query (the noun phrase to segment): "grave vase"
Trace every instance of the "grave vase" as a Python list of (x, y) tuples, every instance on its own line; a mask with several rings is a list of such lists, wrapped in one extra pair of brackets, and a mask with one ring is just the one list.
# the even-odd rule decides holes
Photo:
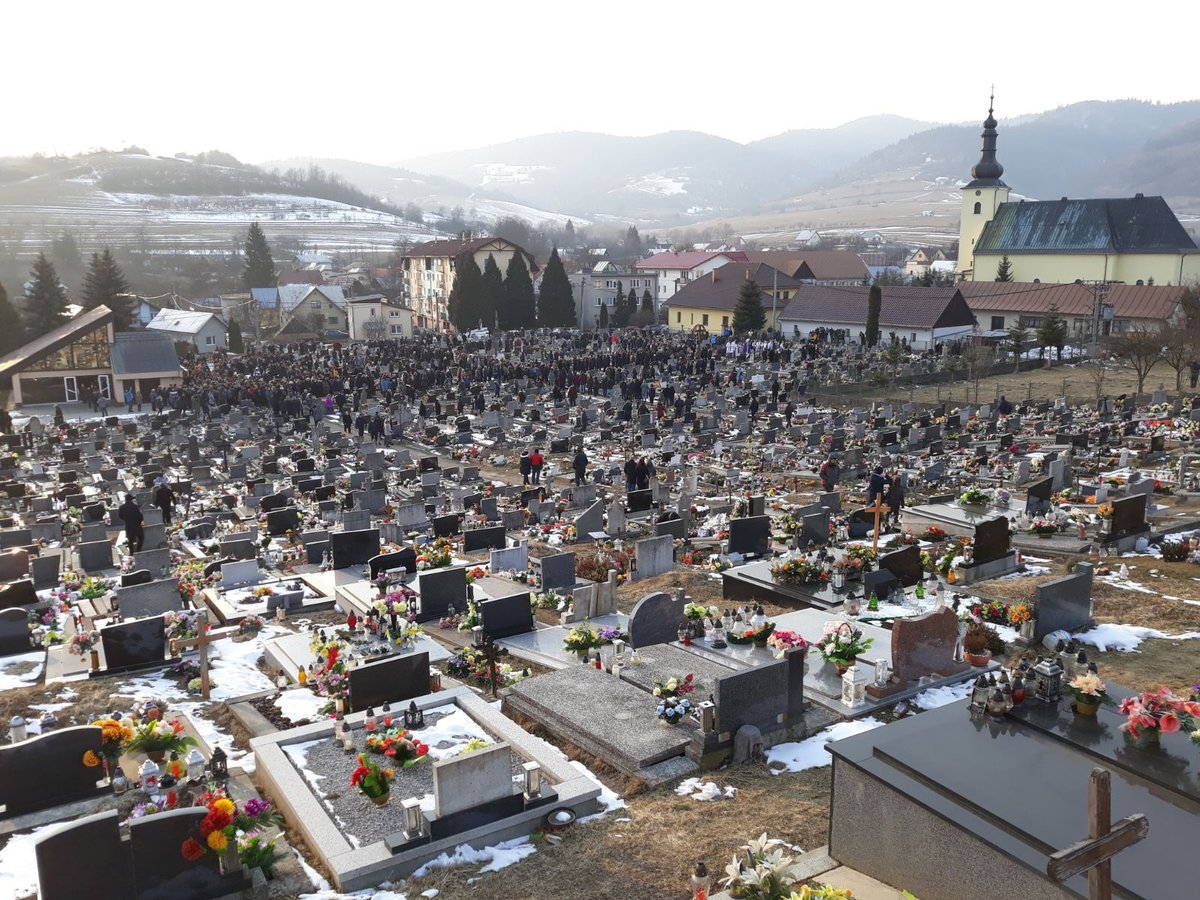
[(98, 650), (92, 649), (90, 652), (90, 667), (93, 672), (98, 671), (100, 667), (99, 654)]
[(220, 870), (222, 874), (227, 874), (239, 871), (243, 868), (238, 854), (237, 843), (237, 839), (231, 839), (227, 845), (226, 849), (222, 852), (219, 858), (220, 862)]
[(1099, 702), (1085, 702), (1078, 699), (1073, 706), (1074, 711), (1078, 716), (1085, 717), (1089, 717), (1093, 718), (1097, 716), (1099, 706)]
[(390, 791), (379, 795), (370, 797), (371, 803), (377, 807), (385, 806), (388, 802), (390, 797)]
[(1032, 643), (1034, 640), (1036, 632), (1036, 619), (1031, 618), (1021, 623), (1019, 631), (1020, 637), (1025, 640)]
[(857, 663), (857, 657), (846, 660), (832, 660), (839, 678), (844, 675), (849, 668)]
[(1140, 732), (1138, 737), (1134, 738), (1129, 732), (1125, 732), (1127, 741), (1136, 749), (1146, 751), (1156, 751), (1160, 749), (1160, 730), (1156, 728), (1151, 729), (1145, 729)]
[(147, 757), (151, 760), (157, 763), (163, 762), (166, 756), (166, 750), (152, 750), (146, 752)]

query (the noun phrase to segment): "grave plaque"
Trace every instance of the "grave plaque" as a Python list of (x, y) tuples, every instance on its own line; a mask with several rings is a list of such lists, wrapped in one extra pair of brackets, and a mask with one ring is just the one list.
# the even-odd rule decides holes
[(452, 605), (460, 612), (466, 609), (466, 569), (458, 567), (425, 571), (418, 573), (419, 612), (417, 618), (420, 623), (439, 619), (447, 615), (448, 608)]
[(973, 560), (976, 564), (989, 562), (1003, 558), (1009, 553), (1010, 545), (1009, 520), (1005, 515), (976, 524), (973, 548)]
[(353, 566), (366, 566), (371, 558), (379, 554), (379, 529), (362, 529), (364, 530), (334, 532), (329, 536), (334, 569), (342, 569)]
[(1092, 618), (1092, 592), (1094, 568), (1091, 563), (1076, 563), (1073, 574), (1038, 585), (1035, 627), (1035, 641), (1040, 642), (1045, 635), (1056, 630), (1076, 631), (1088, 625)]
[(643, 539), (635, 542), (634, 546), (637, 566), (633, 577), (637, 580), (649, 578), (671, 571), (674, 566), (674, 539), (669, 535)]
[(267, 529), (269, 534), (273, 536), (286, 534), (287, 530), (297, 530), (301, 524), (301, 517), (299, 511), (294, 506), (267, 512)]
[(357, 712), (388, 703), (394, 704), (430, 694), (430, 672), (428, 651), (404, 655), (395, 655), (377, 662), (373, 662), (351, 668), (348, 674), (350, 711)]
[(500, 743), (493, 746), (433, 763), (434, 792), (437, 819), (442, 820), (452, 815), (514, 797), (515, 790), (512, 778), (512, 752), (508, 744)]
[(156, 617), (109, 625), (99, 630), (105, 665), (104, 674), (109, 674), (157, 665), (163, 665), (166, 651), (165, 626), (163, 617)]
[(463, 552), (471, 552), (486, 549), (504, 549), (506, 545), (506, 529), (502, 526), (496, 526), (483, 528), (467, 529), (463, 534)]
[[(89, 749), (99, 757), (101, 746), (101, 730), (98, 726), (86, 725), (55, 730), (15, 744), (3, 743), (0, 747), (0, 803), (4, 808), (2, 815), (6, 818), (93, 796), (98, 793), (97, 782), (103, 777), (99, 767), (86, 767), (80, 761)], [(54, 772), (54, 778), (45, 777), (48, 771)]]
[(520, 593), (485, 601), (478, 605), (485, 637), (496, 639), (533, 631), (533, 617), (529, 591), (524, 591)]
[(542, 590), (547, 591), (572, 588), (576, 582), (576, 561), (574, 552), (565, 552), (541, 558)]
[[(181, 609), (182, 602), (174, 579), (162, 579), (157, 581), (151, 580), (146, 583), (125, 585), (117, 588), (117, 596), (121, 615), (126, 618), (150, 616), (160, 616), (167, 612)], [(197, 600), (202, 606), (202, 600)]]
[(235, 589), (259, 584), (261, 577), (260, 570), (257, 560), (248, 560), (221, 564), (221, 589)]
[(1117, 499), (1112, 502), (1113, 512), (1110, 528), (1112, 537), (1117, 538), (1126, 536), (1146, 530), (1145, 520), (1146, 504), (1145, 498), (1141, 495), (1136, 494), (1131, 496)]
[(650, 510), (653, 502), (653, 491), (648, 490), (635, 490), (627, 493), (627, 511), (630, 513), (638, 513)]
[(765, 733), (778, 730), (784, 723), (788, 712), (789, 660), (783, 659), (717, 679), (714, 695), (716, 704), (717, 730), (723, 737), (727, 735), (731, 738), (743, 724), (755, 726)]
[(20, 608), (10, 608), (0, 610), (0, 657), (28, 652), (33, 650), (27, 612)]
[(435, 536), (449, 538), (459, 533), (461, 529), (461, 522), (460, 517), (456, 514), (450, 514), (434, 517), (431, 521), (434, 531)]
[(402, 569), (409, 573), (415, 573), (417, 569), (416, 558), (417, 554), (410, 546), (395, 552), (371, 557), (368, 564), (370, 577), (373, 581), (380, 572), (392, 571)]
[(762, 556), (769, 553), (771, 521), (769, 516), (762, 516), (735, 518), (730, 520), (729, 552), (745, 555), (752, 554)]

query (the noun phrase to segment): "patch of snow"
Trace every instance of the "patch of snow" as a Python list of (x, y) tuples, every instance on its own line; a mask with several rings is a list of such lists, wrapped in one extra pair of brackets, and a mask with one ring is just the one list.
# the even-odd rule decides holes
[(922, 709), (930, 710), (965, 699), (971, 692), (974, 682), (967, 681), (956, 684), (943, 686), (926, 690), (916, 695), (911, 702)]
[[(309, 879), (315, 889), (320, 892), (331, 892), (332, 888), (329, 882), (314, 868), (306, 861), (303, 855), (298, 851), (294, 851), (296, 859), (302, 870)], [(307, 894), (302, 897), (313, 897), (318, 895)]]
[(40, 832), (66, 824), (74, 819), (37, 827), (28, 832), (11, 835), (0, 852), (0, 897), (11, 898), (24, 897), (37, 894), (39, 889), (35, 850), (35, 844)]
[(435, 869), (487, 863), (479, 870), (479, 874), (497, 871), (517, 863), (536, 852), (536, 847), (529, 842), (529, 838), (525, 836), (507, 841), (477, 850), (465, 844), (457, 846), (453, 854), (442, 853), (413, 872), (413, 878), (422, 877)]
[(832, 760), (826, 749), (828, 743), (871, 730), (884, 724), (871, 716), (862, 719), (840, 722), (803, 741), (778, 744), (766, 751), (767, 764), (780, 768), (770, 768), (771, 774), (778, 775), (787, 772), (797, 772), (830, 765)]
[(586, 823), (599, 818), (617, 809), (626, 808), (627, 803), (614, 792), (602, 783), (599, 778), (582, 763), (573, 759), (570, 764), (595, 783), (600, 788), (600, 794), (596, 801), (603, 807), (600, 812), (578, 820), (579, 823)]
[(1123, 624), (1101, 624), (1088, 631), (1072, 634), (1079, 642), (1093, 646), (1102, 652), (1110, 651), (1129, 652), (1136, 651), (1140, 644), (1147, 639), (1185, 640), (1200, 638), (1200, 632), (1188, 632), (1172, 635), (1152, 628)]
[[(29, 686), (38, 682), (44, 667), (46, 654), (44, 650), (40, 650), (7, 657), (0, 661), (0, 691)], [(9, 672), (9, 668), (17, 668), (25, 666), (31, 666), (28, 671), (16, 672)]]
[(319, 710), (328, 703), (328, 699), (317, 695), (311, 690), (307, 688), (295, 688), (285, 691), (274, 701), (274, 705), (278, 708), (283, 716), (293, 723), (301, 722), (305, 720), (316, 721), (322, 718)]
[(738, 789), (727, 785), (723, 790), (714, 782), (703, 782), (697, 776), (683, 780), (674, 790), (677, 794), (691, 799), (708, 802), (724, 798), (733, 799), (736, 795)]

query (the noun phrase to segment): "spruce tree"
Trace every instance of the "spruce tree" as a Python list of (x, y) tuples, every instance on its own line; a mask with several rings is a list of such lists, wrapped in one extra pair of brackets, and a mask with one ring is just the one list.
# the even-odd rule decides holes
[(1068, 327), (1066, 321), (1059, 315), (1057, 306), (1052, 303), (1036, 332), (1037, 340), (1042, 347), (1052, 347), (1056, 349), (1058, 361), (1062, 360), (1062, 349), (1066, 343), (1068, 335)]
[(547, 263), (542, 281), (538, 305), (538, 324), (544, 327), (574, 327), (577, 320), (572, 286), (556, 248), (554, 248)]
[(493, 255), (489, 253), (482, 274), (482, 283), (480, 317), (481, 322), (484, 327), (493, 328), (497, 327), (497, 317), (505, 305), (505, 292), (502, 275)]
[(0, 354), (5, 354), (22, 346), (25, 341), (24, 327), (19, 314), (9, 298), (2, 284), (0, 286)]
[(535, 324), (536, 305), (533, 287), (524, 253), (515, 251), (507, 265), (504, 282), (505, 302), (500, 314), (501, 327), (507, 329), (516, 329), (531, 328)]
[(607, 304), (603, 304), (600, 308), (598, 323), (598, 327), (601, 329), (607, 329), (609, 325), (609, 317)]
[(110, 250), (106, 247), (101, 253), (93, 253), (83, 284), (82, 297), (82, 305), (89, 310), (103, 304), (113, 312), (114, 329), (118, 331), (128, 330), (131, 325), (133, 317), (132, 298), (128, 296), (130, 286)]
[(865, 327), (865, 342), (867, 347), (873, 347), (878, 344), (880, 335), (880, 320), (882, 304), (882, 288), (878, 285), (872, 285), (868, 297), (868, 309)]
[(762, 330), (766, 325), (766, 315), (762, 304), (763, 293), (759, 285), (753, 279), (747, 279), (740, 288), (733, 318), (733, 329), (736, 334), (756, 333)]
[(1007, 255), (1003, 255), (1001, 260), (998, 265), (995, 278), (995, 282), (1009, 283), (1013, 281), (1011, 261)]
[(242, 277), (243, 283), (247, 289), (276, 287), (277, 275), (269, 244), (259, 224), (255, 222), (250, 225), (243, 247), (244, 263)]
[(244, 353), (244, 341), (240, 323), (237, 319), (233, 319), (228, 330), (228, 349), (234, 353)]
[(28, 329), (30, 337), (39, 337), (66, 323), (63, 314), (68, 301), (65, 289), (60, 282), (54, 266), (46, 257), (44, 253), (39, 253), (31, 273), (32, 285), (26, 297), (26, 307), (29, 325)]
[(480, 270), (471, 253), (465, 252), (458, 257), (455, 268), (455, 281), (448, 300), (450, 322), (457, 330), (464, 333), (477, 327), (482, 307), (483, 282)]
[(653, 312), (653, 297), (648, 287), (643, 293), (641, 301), (641, 308), (643, 312)]

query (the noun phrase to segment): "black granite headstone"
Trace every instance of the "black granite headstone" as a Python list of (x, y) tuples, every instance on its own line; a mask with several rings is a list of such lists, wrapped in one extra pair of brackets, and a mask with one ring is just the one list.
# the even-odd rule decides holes
[(392, 656), (382, 660), (349, 669), (349, 705), (352, 713), (389, 703), (398, 703), (430, 694), (429, 653), (422, 652), (406, 655)]
[(771, 521), (769, 516), (760, 516), (736, 518), (730, 520), (729, 550), (731, 553), (748, 554), (763, 556), (769, 552), (770, 542)]
[(527, 591), (521, 593), (485, 601), (478, 605), (485, 637), (496, 639), (529, 632), (533, 630), (533, 616), (530, 601), (530, 595)]
[(1009, 553), (1010, 545), (1009, 520), (1005, 515), (976, 524), (973, 548), (973, 562), (978, 563), (985, 563), (1001, 559)]
[(105, 665), (105, 674), (109, 674), (164, 664), (166, 644), (164, 619), (160, 616), (109, 625), (99, 630)]
[(371, 579), (374, 580), (380, 572), (394, 570), (402, 568), (409, 573), (417, 572), (416, 558), (417, 554), (412, 548), (404, 548), (396, 552), (374, 556), (369, 561), (368, 565)]
[(294, 507), (287, 507), (273, 510), (267, 513), (267, 529), (269, 534), (274, 536), (286, 534), (287, 530), (297, 530), (301, 524), (301, 517), (299, 511)]
[(914, 544), (901, 549), (884, 554), (879, 557), (879, 569), (889, 572), (897, 577), (905, 587), (910, 587), (915, 585), (923, 579), (923, 572), (920, 559), (920, 549)]
[(481, 528), (469, 529), (463, 532), (463, 546), (464, 552), (471, 552), (486, 549), (506, 549), (506, 529), (502, 526)]
[(432, 518), (431, 523), (434, 530), (435, 537), (452, 537), (459, 533), (461, 524), (460, 517), (456, 514), (449, 514)]
[(447, 615), (448, 608), (452, 605), (459, 611), (466, 609), (466, 570), (460, 566), (445, 569), (425, 571), (418, 574), (419, 603), (418, 622), (425, 622), (439, 619)]
[(101, 745), (101, 729), (97, 726), (87, 725), (56, 730), (18, 743), (0, 745), (0, 806), (4, 806), (3, 817), (8, 818), (28, 812), (94, 796), (102, 773), (99, 767), (87, 767), (81, 762), (88, 749), (99, 756)]
[(28, 615), (25, 610), (18, 608), (0, 609), (0, 656), (29, 652), (32, 648), (28, 619)]
[(379, 555), (379, 532), (377, 528), (345, 532), (334, 532), (329, 536), (334, 569), (342, 569), (353, 566), (365, 566), (375, 556)]

